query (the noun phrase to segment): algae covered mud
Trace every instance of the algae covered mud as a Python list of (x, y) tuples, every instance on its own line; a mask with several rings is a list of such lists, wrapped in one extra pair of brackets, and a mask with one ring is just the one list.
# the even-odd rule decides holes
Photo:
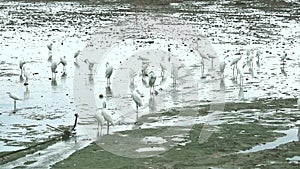
[[(300, 112), (296, 105), (299, 94), (300, 33), (299, 14), (300, 5), (298, 1), (285, 0), (227, 1), (152, 1), (117, 1), (0, 1), (0, 49), (0, 85), (5, 87), (0, 88), (0, 126), (1, 168), (162, 168), (227, 168), (244, 167), (248, 168), (281, 167), (299, 168), (299, 124)], [(107, 125), (103, 126), (101, 131), (97, 131), (97, 121), (93, 116), (100, 104), (98, 94), (103, 93), (106, 97), (107, 106), (115, 125), (110, 127), (109, 135), (106, 135)], [(75, 136), (63, 142), (60, 137), (61, 132), (48, 127), (50, 125), (60, 129), (67, 128), (72, 125), (75, 113), (80, 114)], [(135, 105), (131, 97), (131, 91), (137, 88), (142, 94), (142, 104), (137, 115)], [(105, 75), (106, 63), (114, 68), (110, 86), (106, 82)], [(14, 111), (13, 102), (5, 92), (11, 92), (22, 98)], [(148, 80), (152, 71), (156, 76), (153, 94), (149, 93)], [(51, 71), (52, 63), (59, 63), (62, 58), (67, 63), (64, 68), (62, 63), (57, 66), (55, 78)], [(26, 62), (23, 69), (29, 76), (25, 78), (18, 66), (21, 59)], [(237, 60), (236, 70), (230, 65)], [(225, 62), (224, 72), (219, 67)], [(173, 64), (179, 69), (175, 74)], [(27, 78), (29, 85), (23, 85)], [(80, 49), (80, 54), (74, 55)]]

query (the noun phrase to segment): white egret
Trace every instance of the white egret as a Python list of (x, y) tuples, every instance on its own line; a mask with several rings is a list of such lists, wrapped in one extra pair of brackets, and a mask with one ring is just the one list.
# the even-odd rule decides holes
[(239, 74), (240, 78), (240, 84), (242, 87), (243, 83), (243, 70), (241, 68), (237, 68), (237, 77)]
[(199, 55), (201, 58), (201, 64), (202, 68), (201, 73), (202, 71), (202, 76), (204, 77), (203, 73), (204, 75), (204, 58), (206, 60), (210, 59), (208, 57), (203, 54), (203, 53), (199, 51), (199, 47), (198, 40), (196, 41), (196, 45), (197, 45), (195, 50)]
[(150, 60), (146, 57), (140, 56), (138, 56), (138, 60), (144, 61), (148, 61)]
[(136, 73), (134, 70), (130, 69), (129, 74), (130, 82), (129, 87), (132, 92), (136, 87), (135, 82), (134, 84), (134, 79), (137, 74)]
[(138, 89), (135, 89), (135, 91), (134, 89), (131, 95), (131, 96), (134, 101), (136, 105), (136, 110), (138, 113), (138, 108), (142, 106), (142, 101), (141, 94)]
[(152, 88), (154, 92), (155, 80), (156, 82), (156, 76), (152, 70), (149, 74), (149, 80), (150, 94), (151, 96), (151, 88)]
[(103, 94), (100, 94), (99, 96), (101, 102), (103, 102), (99, 104), (102, 104), (102, 107), (100, 108), (102, 112), (102, 115), (104, 119), (107, 123), (107, 134), (109, 134), (109, 123), (113, 125), (114, 125), (114, 122), (110, 114), (107, 110), (107, 107), (106, 102), (104, 98)]
[(260, 66), (260, 56), (262, 53), (258, 50), (256, 54), (257, 61), (256, 62), (258, 69)]
[(131, 94), (131, 96), (136, 105), (136, 120), (138, 120), (138, 108), (142, 106), (142, 102), (141, 93), (140, 94), (139, 90), (135, 89)]
[(79, 55), (81, 51), (79, 49), (78, 51), (74, 53), (74, 57), (77, 61), (77, 58)]
[(54, 44), (51, 43), (47, 45), (48, 50), (51, 51), (52, 51), (52, 45)]
[(237, 69), (237, 64), (239, 60), (240, 60), (242, 56), (240, 55), (239, 57), (234, 59), (230, 65), (230, 66), (234, 66), (233, 69), (233, 77), (234, 75), (234, 70)]
[(107, 111), (106, 107), (106, 103), (104, 100), (105, 106), (102, 110), (102, 115), (107, 123), (107, 134), (109, 134), (109, 124), (115, 125), (114, 124), (114, 122), (109, 112)]
[(110, 83), (110, 78), (113, 72), (113, 67), (108, 65), (110, 64), (107, 62), (106, 65), (105, 77), (107, 78), (107, 84), (109, 87)]
[[(56, 73), (57, 65), (59, 65), (55, 62), (53, 62), (51, 66), (52, 76), (52, 78), (56, 78)], [(53, 77), (53, 75), (54, 75), (54, 76)]]
[(253, 68), (253, 60), (254, 56), (252, 55), (250, 56), (248, 56), (247, 59), (247, 65), (252, 68)]
[(279, 58), (281, 59), (283, 66), (285, 61), (285, 60), (287, 56), (287, 53), (284, 51), (283, 55)]
[(30, 75), (27, 71), (24, 70), (24, 74), (25, 80), (24, 85), (27, 86), (28, 84), (28, 82)]
[(23, 100), (21, 99), (17, 96), (9, 92), (6, 93), (10, 96), (8, 97), (12, 98), (14, 101), (14, 110), (16, 110), (16, 101), (19, 100)]
[(98, 125), (98, 132), (99, 130), (99, 125), (101, 128), (100, 133), (102, 133), (102, 128), (105, 122), (105, 120), (102, 114), (102, 110), (98, 111), (98, 108), (97, 111), (95, 113), (95, 117), (97, 121)]
[(142, 77), (148, 76), (147, 75), (147, 69), (149, 66), (149, 62), (144, 63), (143, 61), (142, 70), (142, 75), (141, 73)]
[(65, 73), (66, 69), (67, 61), (66, 60), (66, 56), (62, 57), (64, 58), (60, 58), (60, 60), (59, 64), (62, 64), (63, 66), (63, 70)]
[(93, 68), (95, 64), (96, 63), (91, 62), (87, 59), (84, 60), (84, 61), (87, 65), (88, 63), (88, 68), (90, 71), (92, 75), (93, 73)]
[(161, 77), (163, 78), (165, 74), (165, 71), (168, 69), (161, 63), (160, 62), (161, 72)]
[(220, 74), (221, 72), (223, 79), (224, 77), (224, 72), (226, 64), (225, 62), (221, 62), (220, 65), (219, 70), (220, 68)]
[(21, 71), (21, 75), (23, 75), (24, 65), (26, 62), (21, 60), (20, 59), (19, 66), (19, 67)]

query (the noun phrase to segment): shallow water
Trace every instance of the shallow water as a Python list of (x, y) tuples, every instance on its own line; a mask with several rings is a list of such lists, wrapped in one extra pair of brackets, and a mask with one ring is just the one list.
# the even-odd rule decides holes
[[(135, 106), (130, 96), (129, 79), (129, 72), (132, 67), (137, 74), (134, 82), (145, 96), (138, 117), (150, 113), (154, 113), (174, 107), (190, 106), (202, 104), (231, 101), (238, 102), (250, 101), (259, 98), (277, 97), (288, 98), (298, 97), (299, 71), (300, 46), (299, 15), (285, 7), (270, 10), (260, 8), (258, 3), (254, 3), (246, 8), (230, 2), (215, 3), (209, 2), (193, 2), (173, 3), (168, 7), (176, 9), (181, 8), (182, 12), (174, 14), (141, 12), (122, 12), (132, 8), (128, 3), (121, 6), (113, 4), (82, 4), (78, 2), (43, 2), (35, 3), (16, 1), (0, 1), (1, 33), (0, 52), (0, 86), (5, 86), (0, 89), (0, 147), (1, 151), (9, 151), (16, 150), (26, 147), (26, 143), (39, 142), (57, 133), (46, 126), (72, 125), (74, 120), (74, 112), (79, 113), (81, 129), (92, 139), (97, 139), (97, 125), (95, 120), (92, 116), (99, 105), (98, 97), (100, 93), (105, 94), (110, 112), (118, 125), (111, 128), (112, 132), (132, 129), (136, 119)], [(150, 63), (150, 70), (154, 71), (157, 76), (156, 88), (158, 95), (150, 98), (149, 89), (142, 85), (140, 73), (142, 60), (136, 60), (140, 56), (148, 58)], [(207, 123), (213, 125), (232, 121), (230, 112), (218, 113), (198, 118), (191, 123)], [(176, 88), (172, 87), (171, 70), (171, 65), (168, 61), (168, 44), (171, 44), (172, 61), (184, 66), (179, 72), (179, 84)], [(66, 70), (67, 76), (63, 76), (63, 65), (58, 66), (56, 77), (56, 81), (51, 80), (50, 55), (54, 61), (59, 62), (60, 57), (66, 56), (67, 63)], [(238, 78), (232, 80), (232, 69), (229, 65), (233, 59), (242, 55), (237, 67), (242, 67), (245, 62), (242, 86)], [(195, 50), (196, 44), (191, 38), (195, 36), (202, 38), (198, 47), (204, 55), (211, 54), (216, 57), (212, 65), (210, 60), (204, 60), (204, 72), (201, 72), (201, 59)], [(140, 127), (146, 127), (182, 125), (189, 122), (190, 118), (180, 117), (183, 123), (169, 123), (162, 116), (157, 123), (144, 124)], [(20, 78), (19, 60), (29, 61), (25, 65), (25, 69), (30, 75), (29, 84), (26, 88)], [(106, 81), (104, 75), (106, 61), (114, 67), (111, 88), (106, 88)], [(13, 102), (6, 93), (8, 90), (25, 100), (17, 102), (17, 111), (13, 114)], [(226, 61), (225, 78), (222, 82), (217, 72), (221, 61)], [(164, 63), (167, 68), (165, 74), (167, 79), (163, 81), (159, 63)], [(83, 61), (87, 58), (92, 62), (96, 63), (92, 70), (88, 69), (88, 64)], [(285, 65), (279, 61), (284, 51), (288, 54)], [(246, 58), (253, 56), (253, 66), (246, 63)], [(54, 49), (50, 53), (46, 46), (52, 42)], [(78, 49), (82, 51), (77, 60), (73, 56)], [(265, 122), (266, 124), (279, 120), (275, 117)], [(294, 9), (299, 9), (299, 4), (295, 0), (293, 4)], [(141, 42), (147, 40), (154, 41), (153, 45)], [(187, 12), (192, 10), (196, 12), (194, 16)], [(247, 56), (247, 50), (251, 50), (250, 55)], [(160, 58), (160, 62), (152, 58)], [(222, 110), (223, 106), (216, 108)], [(289, 137), (288, 141), (294, 140)], [(258, 51), (260, 56), (256, 57)]]
[(294, 128), (284, 131), (275, 131), (281, 133), (285, 133), (286, 135), (286, 136), (278, 138), (275, 141), (266, 143), (263, 145), (259, 145), (254, 147), (249, 150), (241, 151), (237, 153), (251, 153), (275, 148), (280, 145), (295, 141), (299, 141), (298, 134), (299, 129), (298, 128)]

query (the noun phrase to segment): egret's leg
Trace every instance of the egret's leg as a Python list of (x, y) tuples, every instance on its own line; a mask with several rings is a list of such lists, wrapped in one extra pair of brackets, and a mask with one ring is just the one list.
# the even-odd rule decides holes
[(14, 100), (14, 111), (16, 111), (16, 100)]
[(107, 122), (107, 136), (109, 133), (109, 122)]
[(100, 131), (100, 137), (102, 134), (102, 125)]

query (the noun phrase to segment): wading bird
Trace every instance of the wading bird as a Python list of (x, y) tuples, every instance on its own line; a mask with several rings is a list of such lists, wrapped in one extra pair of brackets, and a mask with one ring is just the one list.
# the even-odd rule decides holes
[(142, 103), (141, 94), (138, 89), (135, 89), (135, 91), (134, 89), (131, 95), (131, 96), (134, 101), (136, 105), (136, 110), (138, 113), (138, 108), (142, 106)]
[(26, 71), (25, 70), (24, 68), (24, 74), (25, 80), (24, 85), (27, 86), (28, 84), (28, 82), (30, 74)]
[(98, 125), (98, 133), (99, 131), (99, 125), (101, 127), (100, 134), (100, 136), (102, 132), (102, 128), (105, 122), (105, 120), (102, 114), (102, 110), (98, 111), (98, 109), (95, 113), (95, 118), (97, 119)]
[(57, 65), (59, 65), (55, 62), (53, 62), (51, 66), (52, 78), (56, 79), (54, 78), (56, 78), (56, 73)]
[(134, 72), (134, 70), (130, 69), (129, 73), (129, 77), (130, 81), (129, 87), (131, 91), (132, 92), (136, 87), (135, 82), (134, 84), (134, 79), (137, 74), (138, 73)]
[(6, 93), (10, 96), (8, 97), (12, 98), (14, 101), (14, 112), (16, 109), (16, 101), (19, 100), (23, 100), (21, 99), (17, 96), (13, 94), (12, 94), (9, 92)]
[(239, 60), (240, 60), (242, 56), (240, 55), (239, 57), (234, 59), (230, 65), (230, 66), (234, 66), (233, 69), (233, 78), (234, 76), (234, 70), (237, 69), (237, 64)]
[(142, 74), (141, 75), (143, 79), (146, 75), (147, 77), (147, 69), (149, 66), (149, 62), (143, 62), (142, 65)]
[(155, 80), (156, 82), (156, 76), (152, 70), (149, 74), (149, 82), (150, 92), (150, 96), (152, 93), (151, 92), (151, 88), (152, 88), (154, 92)]
[(102, 115), (107, 123), (107, 134), (109, 134), (109, 124), (115, 125), (114, 124), (113, 120), (109, 112), (107, 111), (106, 106), (106, 102), (104, 102), (105, 106), (102, 110)]
[(60, 58), (60, 60), (59, 64), (62, 64), (63, 66), (63, 72), (67, 71), (66, 70), (67, 61), (66, 60), (66, 56), (62, 57), (64, 58)]
[(88, 63), (88, 69), (90, 70), (90, 74), (93, 74), (93, 68), (95, 64), (96, 63), (91, 62), (87, 59), (84, 60), (84, 61), (87, 65)]
[(284, 52), (281, 56), (280, 58), (283, 66), (284, 64), (285, 66), (285, 60), (287, 56), (287, 54), (284, 50)]
[(108, 65), (110, 64), (107, 62), (106, 65), (105, 77), (107, 78), (107, 84), (109, 87), (110, 83), (110, 78), (113, 72), (113, 67)]
[(114, 124), (114, 122), (109, 112), (108, 113), (106, 102), (103, 95), (101, 93), (99, 96), (101, 102), (102, 100), (102, 108), (98, 108), (101, 109), (102, 112), (101, 112), (104, 119), (107, 123), (107, 134), (109, 134), (109, 124), (115, 125)]
[(74, 57), (77, 61), (77, 58), (79, 55), (81, 51), (79, 49), (78, 51), (74, 53)]
[(240, 86), (243, 86), (243, 72), (242, 68), (237, 68), (237, 77), (239, 74), (240, 80)]
[(165, 71), (168, 69), (161, 63), (160, 62), (161, 72), (161, 77), (163, 78), (165, 74)]
[(141, 93), (140, 94), (139, 90), (135, 89), (131, 94), (131, 96), (136, 105), (136, 114), (137, 112), (136, 117), (136, 121), (138, 118), (138, 108), (142, 106), (142, 102)]
[(51, 43), (47, 45), (48, 50), (51, 51), (52, 51), (52, 45), (54, 44)]
[(19, 66), (19, 67), (21, 71), (21, 75), (23, 75), (24, 65), (26, 62), (21, 60), (20, 59)]

